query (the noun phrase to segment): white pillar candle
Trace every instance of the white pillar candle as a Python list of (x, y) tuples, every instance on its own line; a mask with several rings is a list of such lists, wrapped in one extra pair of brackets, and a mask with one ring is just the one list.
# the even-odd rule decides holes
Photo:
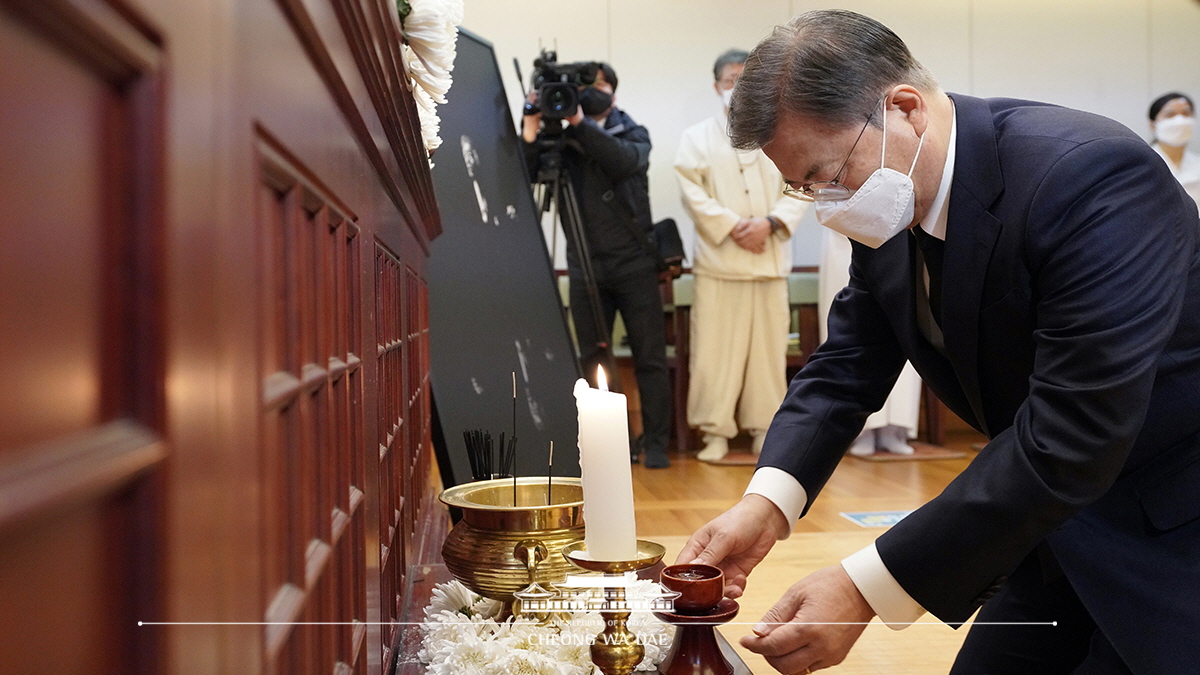
[(602, 368), (598, 378), (602, 388), (593, 390), (583, 378), (577, 381), (573, 392), (577, 400), (579, 431), (578, 443), (584, 501), (585, 540), (589, 556), (594, 560), (615, 561), (635, 560), (637, 556), (628, 428), (627, 401), (625, 395), (607, 391)]

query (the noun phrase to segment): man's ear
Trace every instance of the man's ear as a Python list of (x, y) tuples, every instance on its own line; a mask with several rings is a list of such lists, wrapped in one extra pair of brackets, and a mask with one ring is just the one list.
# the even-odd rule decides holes
[(888, 106), (898, 109), (904, 114), (918, 136), (924, 134), (929, 122), (928, 109), (924, 94), (913, 86), (905, 84), (895, 85), (890, 93)]

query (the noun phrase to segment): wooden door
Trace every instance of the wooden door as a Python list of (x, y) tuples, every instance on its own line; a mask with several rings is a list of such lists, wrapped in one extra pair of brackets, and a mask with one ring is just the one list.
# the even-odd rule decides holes
[(428, 397), (428, 318), (424, 274), (429, 241), (441, 231), (415, 111), (399, 62), (399, 20), (391, 0), (0, 0), (0, 673), (378, 675), (391, 672), (413, 633), (400, 624), (412, 601), (413, 565), (432, 559), (445, 528), (444, 510), (434, 509)]
[(0, 673), (134, 673), (157, 668), (159, 641), (135, 623), (155, 614), (162, 598), (160, 530), (163, 479), (161, 467), (170, 447), (163, 441), (162, 318), (158, 265), (161, 238), (159, 148), (159, 48), (156, 37), (136, 21), (105, 6), (6, 2), (0, 17), (0, 209), (0, 528)]

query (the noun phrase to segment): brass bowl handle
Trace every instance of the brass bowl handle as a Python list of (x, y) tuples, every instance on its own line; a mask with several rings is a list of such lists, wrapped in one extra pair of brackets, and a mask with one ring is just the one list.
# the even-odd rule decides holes
[(544, 543), (537, 539), (530, 538), (520, 541), (515, 547), (513, 553), (514, 558), (524, 563), (529, 577), (529, 584), (535, 583), (535, 574), (538, 564), (548, 557), (548, 550)]

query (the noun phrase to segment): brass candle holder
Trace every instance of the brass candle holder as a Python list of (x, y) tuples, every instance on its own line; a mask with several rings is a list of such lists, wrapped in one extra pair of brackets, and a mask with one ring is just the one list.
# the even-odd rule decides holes
[[(602, 609), (600, 613), (606, 626), (590, 647), (592, 662), (606, 675), (629, 675), (644, 658), (646, 648), (636, 640), (636, 635), (627, 628), (627, 621), (631, 613), (628, 609)], [(595, 560), (588, 556), (585, 542), (581, 540), (567, 545), (562, 549), (563, 556), (572, 564), (582, 569), (614, 577), (620, 576), (627, 572), (641, 570), (657, 564), (666, 552), (661, 544), (644, 540), (637, 540), (637, 558), (629, 561), (607, 561)], [(624, 587), (615, 585), (605, 589), (606, 605), (611, 604), (620, 607), (626, 604)]]

